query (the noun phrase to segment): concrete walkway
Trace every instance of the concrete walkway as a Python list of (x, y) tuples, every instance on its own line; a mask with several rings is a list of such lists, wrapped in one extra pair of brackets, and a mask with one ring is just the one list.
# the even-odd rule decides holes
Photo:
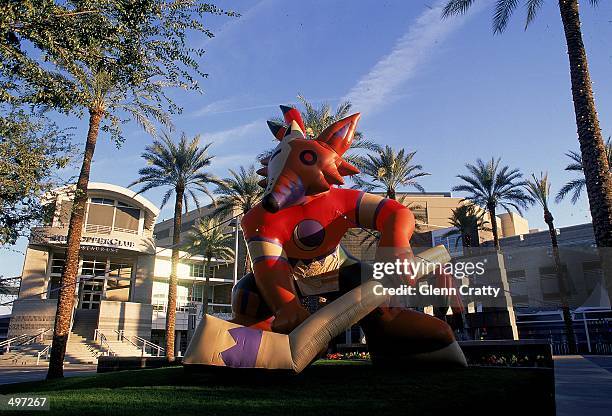
[[(48, 366), (17, 366), (13, 367), (9, 366), (2, 366), (0, 369), (0, 385), (6, 384), (43, 380), (47, 377)], [(97, 366), (93, 365), (66, 365), (64, 368), (64, 376), (66, 377), (90, 375), (95, 375)]]
[(609, 416), (612, 412), (612, 363), (612, 356), (585, 356), (578, 355), (574, 356), (554, 356), (556, 403), (557, 416)]

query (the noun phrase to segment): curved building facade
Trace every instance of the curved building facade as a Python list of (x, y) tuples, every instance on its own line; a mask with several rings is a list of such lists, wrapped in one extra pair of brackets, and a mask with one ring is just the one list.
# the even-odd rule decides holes
[[(157, 241), (154, 232), (159, 210), (153, 203), (129, 189), (110, 184), (93, 182), (89, 184), (87, 205), (81, 240), (78, 277), (71, 335), (78, 339), (91, 340), (101, 333), (111, 340), (119, 335), (136, 336), (163, 346), (165, 335), (165, 323), (171, 251), (163, 241)], [(55, 190), (48, 198), (49, 213), (46, 225), (32, 229), (24, 262), (18, 299), (14, 302), (8, 333), (8, 338), (25, 334), (34, 335), (46, 330), (49, 336), (54, 324), (57, 302), (65, 260), (67, 235), (72, 206), (74, 186)], [(209, 313), (230, 313), (230, 293), (234, 282), (233, 265), (225, 262), (214, 262), (214, 266), (204, 271), (204, 258), (179, 252), (176, 329), (177, 333), (177, 353), (185, 350), (189, 335), (202, 311), (204, 282), (207, 273), (212, 287), (209, 293)]]
[[(152, 309), (151, 303), (155, 260), (155, 245), (153, 237), (153, 228), (160, 209), (146, 199), (123, 187), (101, 183), (90, 183), (84, 224), (82, 234), (73, 328), (82, 331), (84, 337), (91, 337), (96, 329), (116, 330), (126, 330), (140, 336), (150, 337)], [(46, 225), (32, 230), (23, 269), (19, 296), (13, 307), (11, 322), (9, 328), (9, 337), (24, 334), (33, 334), (53, 326), (61, 276), (64, 267), (66, 242), (74, 192), (74, 187), (66, 187), (54, 191), (49, 197), (49, 217)]]

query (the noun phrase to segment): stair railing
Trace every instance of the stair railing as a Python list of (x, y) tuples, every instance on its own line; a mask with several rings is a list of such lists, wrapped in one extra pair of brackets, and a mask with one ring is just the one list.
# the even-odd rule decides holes
[(108, 356), (115, 356), (117, 355), (112, 349), (109, 343), (108, 342), (107, 337), (99, 330), (101, 329), (96, 329), (94, 332), (94, 340), (97, 341), (99, 340), (101, 346), (106, 347), (107, 351), (106, 350)]
[(23, 341), (29, 337), (29, 335), (27, 334), (22, 334), (4, 341), (0, 342), (0, 348), (6, 349), (5, 350), (5, 352), (8, 353), (10, 352), (10, 348), (15, 344), (23, 342)]
[(161, 356), (165, 350), (160, 346), (149, 341), (141, 337), (134, 335), (129, 336), (125, 335), (124, 330), (115, 330), (118, 336), (118, 339), (122, 341), (127, 340), (131, 344), (135, 346), (141, 350), (141, 356), (144, 356), (147, 348), (151, 349), (157, 357)]
[(133, 342), (129, 337), (125, 335), (124, 330), (114, 330), (114, 331), (118, 336), (118, 340), (122, 342), (126, 341), (135, 347), (141, 350), (141, 356), (144, 356), (145, 351), (144, 350), (144, 345), (141, 347), (136, 344), (138, 343)]
[(33, 336), (32, 336), (27, 340), (20, 345), (27, 345), (32, 343), (36, 341), (40, 341), (40, 342), (44, 341), (44, 337), (47, 332), (51, 331), (51, 328), (41, 329), (39, 333)]
[(46, 329), (41, 329), (39, 333), (34, 335), (28, 334), (22, 334), (4, 341), (0, 342), (0, 349), (4, 349), (5, 353), (9, 353), (11, 348), (17, 345), (27, 345), (31, 343), (40, 338), (41, 342), (44, 338), (44, 334), (45, 334), (52, 329), (50, 328)]
[(51, 345), (49, 345), (44, 348), (44, 349), (39, 352), (38, 351), (36, 365), (39, 365), (41, 357), (42, 356), (44, 355), (46, 360), (48, 360), (49, 356), (50, 348), (51, 350)]

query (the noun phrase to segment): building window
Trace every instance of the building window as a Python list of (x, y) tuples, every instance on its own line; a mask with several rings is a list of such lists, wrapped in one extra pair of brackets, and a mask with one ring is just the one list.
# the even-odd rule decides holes
[(131, 279), (132, 275), (132, 264), (126, 262), (126, 263), (121, 262), (117, 261), (111, 259), (109, 271), (109, 277), (114, 277), (120, 279)]
[(63, 272), (65, 264), (65, 253), (53, 253), (53, 256), (51, 264), (51, 269), (50, 271), (51, 275), (57, 275), (61, 276)]
[(137, 234), (139, 229), (140, 219), (140, 209), (123, 202), (105, 198), (91, 198), (88, 209), (85, 231), (96, 233), (109, 234), (114, 230), (116, 231)]
[(58, 294), (61, 287), (61, 277), (59, 276), (52, 276), (49, 282), (47, 298), (50, 299), (56, 299), (58, 298)]
[(462, 239), (461, 234), (456, 234), (447, 236), (443, 235), (435, 235), (433, 238), (433, 246), (444, 245), (448, 250), (452, 257), (459, 256), (463, 254), (463, 250)]
[(68, 226), (70, 219), (72, 211), (72, 207), (73, 203), (69, 200), (61, 200), (59, 208), (59, 216), (58, 218), (59, 226), (64, 227)]
[(192, 263), (191, 265), (190, 263), (190, 276), (193, 277), (197, 277), (201, 278), (205, 277), (204, 270), (204, 265), (200, 264), (196, 264)]
[(91, 227), (86, 230), (100, 233), (103, 232), (110, 233), (112, 229), (114, 213), (114, 206), (112, 205), (94, 203), (92, 199), (92, 202), (89, 206), (87, 220), (87, 226), (97, 226), (97, 228)]
[(86, 256), (88, 257), (84, 257), (82, 265), (81, 275), (88, 276), (104, 276), (106, 272), (106, 259), (99, 259), (94, 257), (90, 257)]
[[(558, 277), (556, 269), (554, 266), (548, 266), (539, 268), (540, 280), (541, 285), (541, 289), (543, 293), (559, 293), (559, 288)], [(561, 272), (565, 277), (567, 289), (570, 294), (575, 291), (572, 280), (568, 274), (567, 268), (565, 264), (562, 264), (561, 267), (562, 268)]]
[(121, 231), (138, 231), (140, 214), (140, 210), (119, 201), (115, 212), (114, 229)]
[(105, 205), (109, 205), (114, 206), (114, 200), (110, 199), (102, 198), (91, 198), (91, 202), (94, 204)]
[(105, 299), (116, 301), (129, 301), (129, 297), (133, 265), (127, 261), (123, 262), (119, 260), (115, 260), (111, 259), (108, 276), (106, 283), (106, 290)]
[(155, 238), (158, 239), (164, 239), (169, 237), (171, 228), (166, 228), (168, 229), (161, 230), (155, 233)]

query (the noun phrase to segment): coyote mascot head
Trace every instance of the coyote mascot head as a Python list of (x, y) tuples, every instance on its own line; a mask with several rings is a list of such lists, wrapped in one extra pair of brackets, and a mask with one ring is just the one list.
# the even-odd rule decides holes
[(328, 191), (333, 184), (344, 184), (343, 176), (358, 174), (358, 169), (343, 159), (342, 155), (350, 148), (357, 123), (360, 117), (359, 113), (352, 115), (337, 122), (328, 127), (315, 139), (306, 138), (303, 120), (297, 109), (281, 105), (285, 123), (268, 121), (269, 127), (279, 143), (270, 156), (260, 161), (264, 166), (257, 173), (267, 178), (259, 182), (266, 190), (261, 204), (265, 210), (273, 213), (287, 207), (302, 203), (306, 197), (315, 195)]

